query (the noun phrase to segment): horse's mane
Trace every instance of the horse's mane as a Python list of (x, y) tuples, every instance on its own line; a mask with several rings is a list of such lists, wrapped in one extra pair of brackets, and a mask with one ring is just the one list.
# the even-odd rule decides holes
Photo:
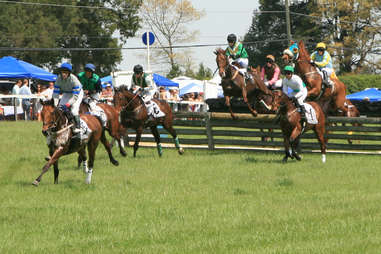
[(226, 52), (227, 51), (221, 48), (217, 48), (214, 52), (216, 54), (221, 54), (225, 55)]
[(299, 52), (299, 57), (302, 59), (309, 61), (311, 60), (310, 56), (308, 52), (305, 47), (304, 43), (301, 39), (298, 44)]

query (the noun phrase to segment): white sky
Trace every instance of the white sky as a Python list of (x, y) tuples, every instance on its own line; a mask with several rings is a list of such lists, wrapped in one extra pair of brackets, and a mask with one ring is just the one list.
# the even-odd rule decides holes
[[(199, 36), (196, 41), (187, 44), (187, 45), (198, 44), (226, 44), (226, 38), (228, 34), (235, 33), (240, 39), (246, 34), (251, 24), (252, 18), (252, 12), (259, 8), (258, 0), (241, 0), (237, 1), (227, 0), (191, 0), (194, 7), (199, 10), (203, 9), (206, 15), (198, 21), (191, 24), (187, 27), (191, 30), (199, 30)], [(118, 68), (122, 70), (131, 70), (135, 64), (142, 64), (146, 70), (147, 58), (141, 58), (141, 54), (145, 54), (146, 50), (122, 50), (123, 60)], [(192, 56), (197, 67), (202, 61), (207, 68), (208, 67), (214, 71), (216, 67), (215, 58), (213, 52), (216, 47), (210, 47), (192, 48), (193, 53)], [(124, 47), (141, 47), (145, 46), (141, 40), (141, 36), (146, 31), (138, 31), (136, 38), (131, 38)], [(151, 69), (156, 72), (163, 74), (163, 69), (161, 65), (151, 65)]]

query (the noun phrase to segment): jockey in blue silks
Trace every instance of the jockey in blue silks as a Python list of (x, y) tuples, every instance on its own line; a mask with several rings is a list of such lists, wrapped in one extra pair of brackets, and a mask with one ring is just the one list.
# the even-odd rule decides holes
[(72, 65), (68, 63), (63, 63), (60, 68), (60, 73), (54, 85), (53, 96), (55, 106), (59, 98), (59, 94), (62, 93), (62, 97), (59, 102), (58, 106), (64, 110), (70, 110), (74, 118), (74, 126), (73, 133), (76, 134), (80, 133), (80, 126), (79, 107), (83, 97), (83, 93), (82, 86), (80, 82), (76, 76), (72, 72)]

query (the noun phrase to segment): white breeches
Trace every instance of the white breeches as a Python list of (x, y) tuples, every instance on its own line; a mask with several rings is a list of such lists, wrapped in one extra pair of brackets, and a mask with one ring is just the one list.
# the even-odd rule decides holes
[(321, 71), (319, 72), (322, 77), (323, 78), (324, 78), (323, 73), (324, 70), (327, 74), (329, 80), (330, 78), (330, 77), (334, 70), (332, 69), (334, 68), (329, 68), (325, 67), (320, 69)]
[[(83, 98), (83, 91), (82, 89), (78, 95), (77, 101), (72, 105), (71, 106), (71, 113), (75, 116), (79, 115), (79, 108)], [(72, 93), (63, 93), (62, 97), (59, 103), (59, 106), (67, 103), (72, 99), (73, 95)]]
[(239, 58), (234, 61), (238, 63), (239, 63), (242, 68), (246, 69), (248, 66), (248, 58)]
[(267, 82), (267, 79), (264, 80), (264, 81), (267, 87), (270, 87), (280, 89), (282, 88), (282, 79), (277, 80), (273, 85), (269, 85)]

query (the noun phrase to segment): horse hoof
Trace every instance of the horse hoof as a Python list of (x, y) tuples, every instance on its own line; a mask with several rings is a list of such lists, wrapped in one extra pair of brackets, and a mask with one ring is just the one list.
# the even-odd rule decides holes
[(282, 163), (287, 163), (287, 161), (288, 157), (286, 156), (282, 159)]
[(119, 166), (119, 162), (117, 160), (114, 160), (110, 162), (115, 166)]
[(297, 154), (295, 154), (294, 157), (295, 157), (297, 161), (301, 161), (301, 157)]
[(33, 181), (32, 185), (34, 185), (36, 187), (40, 186), (39, 185), (39, 183), (36, 179), (35, 181)]
[(47, 161), (48, 161), (52, 158), (50, 156), (46, 156), (44, 159)]
[(183, 148), (180, 148), (178, 151), (179, 154), (182, 155), (183, 155), (185, 151), (184, 150)]
[(127, 155), (127, 154), (125, 150), (121, 150), (120, 152), (123, 157), (126, 157)]

